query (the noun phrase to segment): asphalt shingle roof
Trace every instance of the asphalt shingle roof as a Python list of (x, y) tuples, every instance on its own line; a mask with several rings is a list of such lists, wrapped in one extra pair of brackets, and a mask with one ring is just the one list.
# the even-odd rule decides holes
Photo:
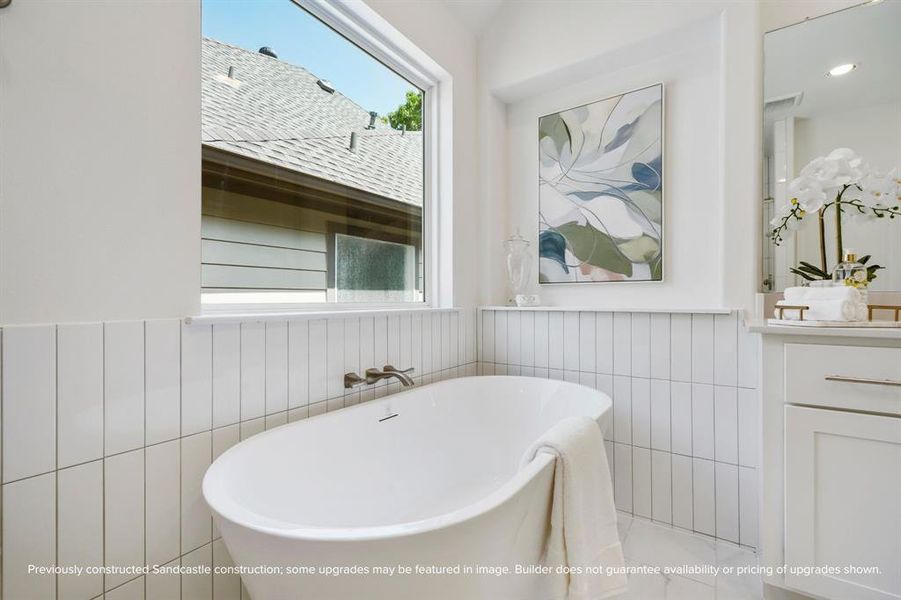
[[(202, 49), (202, 141), (204, 145), (221, 149), (412, 205), (421, 206), (423, 190), (423, 140), (421, 132), (399, 132), (378, 121), (374, 130), (365, 129), (370, 120), (369, 112), (338, 92), (328, 93), (317, 84), (319, 78), (302, 67), (204, 37)], [(357, 148), (349, 151), (351, 132), (357, 132)], [(233, 80), (228, 77), (229, 67), (235, 68)]]

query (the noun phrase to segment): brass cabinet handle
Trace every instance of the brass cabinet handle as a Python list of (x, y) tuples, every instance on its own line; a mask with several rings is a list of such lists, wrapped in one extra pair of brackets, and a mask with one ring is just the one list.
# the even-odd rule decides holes
[(875, 385), (879, 385), (901, 387), (901, 380), (864, 378), (852, 377), (837, 375), (830, 375), (825, 377), (825, 380), (829, 381)]

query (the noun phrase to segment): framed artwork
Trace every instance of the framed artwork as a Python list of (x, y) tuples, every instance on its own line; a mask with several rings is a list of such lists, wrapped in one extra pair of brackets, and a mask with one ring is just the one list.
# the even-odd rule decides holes
[(663, 193), (664, 89), (661, 83), (540, 117), (538, 124), (539, 152), (539, 284), (588, 282), (663, 281)]

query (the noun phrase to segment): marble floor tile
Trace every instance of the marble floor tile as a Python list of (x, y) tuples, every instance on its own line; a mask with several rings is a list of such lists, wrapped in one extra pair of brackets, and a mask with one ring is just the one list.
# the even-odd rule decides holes
[[(630, 591), (622, 598), (646, 600), (760, 600), (763, 594), (760, 578), (752, 573), (736, 574), (741, 567), (751, 568), (757, 565), (757, 556), (752, 550), (672, 527), (618, 513), (618, 525), (627, 566), (640, 569), (644, 566), (656, 568), (656, 572), (632, 573), (629, 577)], [(673, 573), (666, 570), (685, 566), (697, 568), (697, 573)], [(729, 569), (726, 573), (714, 571), (713, 567)]]
[[(659, 573), (635, 573), (628, 576), (629, 584), (629, 589), (627, 593), (619, 597), (623, 600), (712, 600), (716, 599), (714, 587), (684, 577)], [(637, 569), (639, 565), (633, 561), (627, 560), (626, 565)]]
[(714, 585), (715, 574), (706, 572), (716, 564), (716, 542), (712, 539), (685, 531), (658, 525), (646, 520), (634, 518), (622, 549), (625, 557), (638, 563), (671, 568), (684, 567), (696, 569), (697, 572), (683, 574), (684, 576), (708, 585)]
[(749, 569), (758, 566), (758, 560), (756, 554), (749, 549), (722, 542), (717, 542), (717, 564), (720, 568), (730, 567), (735, 570), (730, 574), (719, 574), (716, 579), (715, 587), (717, 600), (756, 600), (762, 598), (763, 591), (760, 577), (752, 572), (740, 574), (743, 567)]

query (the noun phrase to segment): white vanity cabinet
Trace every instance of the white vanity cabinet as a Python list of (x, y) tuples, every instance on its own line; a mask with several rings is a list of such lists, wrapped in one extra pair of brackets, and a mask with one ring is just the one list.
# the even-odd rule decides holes
[(837, 330), (802, 332), (784, 328), (762, 327), (762, 359), (761, 564), (774, 569), (764, 582), (828, 600), (901, 600), (901, 331), (872, 333)]
[[(843, 572), (810, 574), (787, 572), (784, 580), (791, 587), (828, 598), (885, 600), (901, 598), (901, 418), (792, 406), (786, 406), (785, 413), (785, 560), (787, 565), (841, 567)], [(875, 566), (880, 573), (867, 572)]]

